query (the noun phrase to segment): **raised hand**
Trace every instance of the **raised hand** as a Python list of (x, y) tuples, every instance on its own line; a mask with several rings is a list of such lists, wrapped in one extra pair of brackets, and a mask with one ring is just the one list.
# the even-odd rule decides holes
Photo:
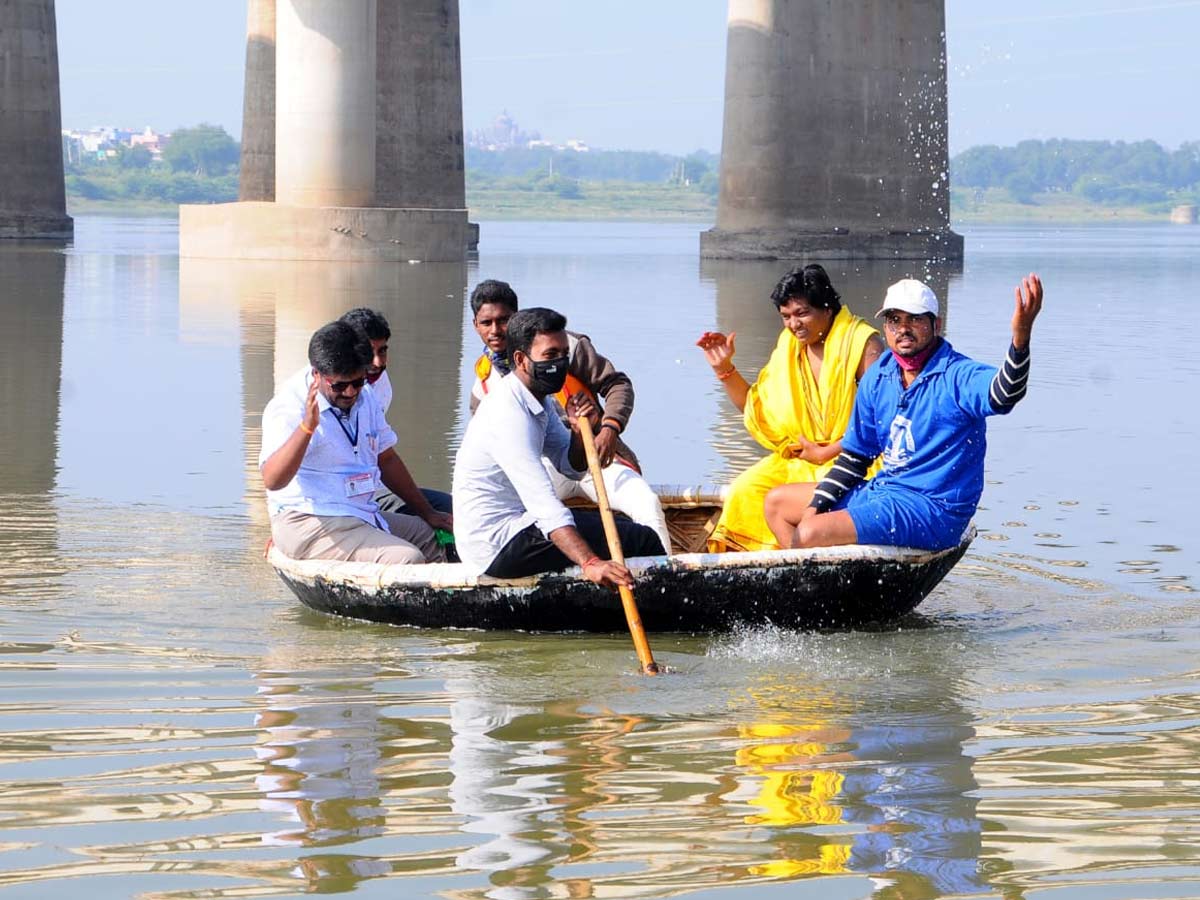
[(1043, 287), (1039, 277), (1032, 273), (1023, 279), (1021, 285), (1015, 289), (1015, 308), (1012, 320), (1012, 342), (1017, 349), (1023, 350), (1028, 347), (1034, 321), (1041, 310), (1043, 298)]
[(311, 435), (316, 429), (319, 423), (320, 411), (318, 400), (319, 375), (314, 373), (306, 398), (304, 414), (302, 418), (302, 424), (307, 434)]
[(705, 332), (695, 344), (703, 350), (706, 360), (719, 375), (734, 369), (733, 359), (735, 352), (735, 344), (736, 332), (732, 332), (727, 336), (719, 332)]

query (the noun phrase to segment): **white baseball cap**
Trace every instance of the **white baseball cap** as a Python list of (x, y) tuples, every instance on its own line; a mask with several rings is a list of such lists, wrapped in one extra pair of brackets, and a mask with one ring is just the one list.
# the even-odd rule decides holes
[(939, 304), (934, 291), (921, 281), (909, 278), (901, 280), (891, 285), (887, 290), (883, 304), (875, 317), (882, 316), (887, 310), (897, 310), (914, 315), (931, 314), (936, 317), (939, 315)]

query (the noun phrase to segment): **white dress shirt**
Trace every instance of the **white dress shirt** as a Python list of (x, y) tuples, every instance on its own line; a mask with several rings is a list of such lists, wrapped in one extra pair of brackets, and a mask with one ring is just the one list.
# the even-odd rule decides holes
[(382, 409), (386, 415), (392, 401), (393, 393), (388, 373), (385, 368), (375, 383), (366, 386), (375, 393)]
[[(324, 516), (353, 516), (388, 531), (386, 522), (379, 514), (373, 495), (380, 482), (377, 460), (380, 453), (396, 444), (397, 436), (387, 423), (377, 395), (364, 389), (345, 417), (318, 392), (319, 419), (296, 476), (283, 489), (266, 491), (270, 516), (289, 510)], [(311, 367), (307, 366), (284, 383), (266, 407), (262, 421), (262, 444), (259, 460), (260, 466), (289, 439), (303, 419), (312, 372)]]
[(504, 547), (521, 531), (533, 523), (545, 535), (561, 527), (574, 525), (573, 516), (558, 498), (542, 461), (543, 456), (568, 478), (579, 479), (584, 473), (575, 470), (569, 459), (571, 433), (558, 417), (553, 398), (538, 400), (515, 375), (501, 378), (470, 421), (456, 458), (453, 486), (456, 547), (463, 562), (477, 573), (484, 573)]

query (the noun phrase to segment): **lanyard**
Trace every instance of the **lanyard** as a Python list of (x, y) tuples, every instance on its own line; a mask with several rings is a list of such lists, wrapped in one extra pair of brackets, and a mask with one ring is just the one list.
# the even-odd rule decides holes
[(348, 429), (341, 415), (334, 408), (333, 412), (336, 420), (341, 428), (357, 457), (358, 451), (358, 445), (359, 430), (358, 423), (358, 412), (355, 413), (355, 420), (353, 433)]

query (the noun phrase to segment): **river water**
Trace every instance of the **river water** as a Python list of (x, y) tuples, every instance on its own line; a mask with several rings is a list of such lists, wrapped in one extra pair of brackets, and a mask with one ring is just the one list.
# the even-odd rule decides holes
[[(1006, 347), (1014, 284), (1032, 269), (1046, 280), (1046, 308), (1036, 327), (1030, 396), (1010, 417), (993, 420), (979, 539), (953, 573), (901, 629), (864, 633), (800, 634), (762, 629), (715, 637), (657, 636), (652, 646), (676, 673), (656, 680), (637, 676), (628, 637), (416, 631), (328, 619), (300, 607), (261, 558), (268, 528), (256, 466), (260, 414), (276, 382), (301, 366), (310, 331), (356, 304), (382, 308), (393, 324), (391, 369), (401, 453), (424, 485), (446, 487), (477, 345), (465, 309), (466, 288), (485, 276), (512, 280), (525, 304), (557, 307), (635, 379), (639, 404), (628, 436), (653, 482), (722, 481), (759, 456), (692, 342), (709, 327), (738, 331), (738, 363), (752, 372), (765, 360), (780, 325), (766, 296), (784, 264), (699, 262), (695, 225), (484, 223), (479, 259), (452, 265), (211, 264), (179, 259), (174, 221), (80, 217), (72, 248), (0, 246), (0, 888), (13, 897), (238, 897), (357, 891), (359, 895), (521, 898), (641, 897), (1144, 898), (1200, 896), (1200, 541), (1194, 519), (1200, 496), (1190, 465), (1200, 431), (1193, 392), (1200, 375), (1193, 331), (1200, 288), (1200, 228), (980, 229), (968, 233), (965, 271), (925, 273), (948, 303), (947, 335), (961, 351), (995, 363)], [(869, 314), (902, 266), (830, 267), (851, 309)]]

